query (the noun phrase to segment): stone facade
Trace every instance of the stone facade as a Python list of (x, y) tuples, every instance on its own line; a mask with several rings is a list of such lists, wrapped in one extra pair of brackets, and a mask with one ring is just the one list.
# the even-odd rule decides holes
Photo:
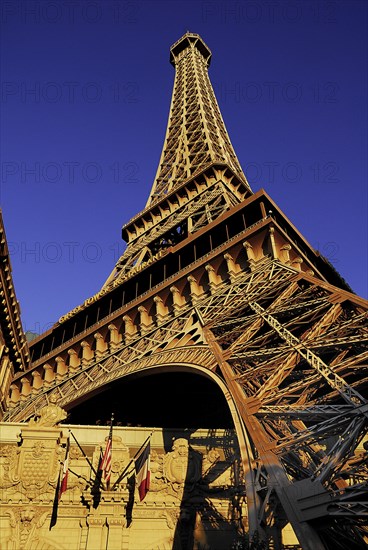
[[(199, 430), (195, 431), (116, 427), (113, 431), (112, 456), (112, 472), (109, 490), (97, 489), (94, 474), (88, 462), (97, 470), (101, 451), (104, 447), (109, 430), (108, 426), (75, 426), (58, 424), (66, 416), (61, 408), (52, 403), (39, 411), (28, 424), (1, 424), (0, 471), (0, 486), (1, 550), (52, 549), (94, 550), (107, 548), (111, 550), (176, 549), (211, 549), (230, 548), (241, 535), (246, 526), (243, 477), (240, 467), (238, 446), (235, 432), (228, 430)], [(151, 489), (141, 503), (135, 486), (134, 465), (131, 459), (151, 432)], [(67, 438), (70, 438), (68, 486), (59, 503), (56, 525), (49, 529), (59, 473), (64, 457)], [(119, 481), (119, 475), (126, 469), (128, 474)]]

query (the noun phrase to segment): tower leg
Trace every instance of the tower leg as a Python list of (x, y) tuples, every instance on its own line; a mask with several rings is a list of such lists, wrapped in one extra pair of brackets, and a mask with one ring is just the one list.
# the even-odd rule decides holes
[[(252, 442), (267, 473), (268, 479), (268, 485), (276, 494), (288, 520), (292, 526), (303, 550), (326, 550), (317, 532), (306, 522), (301, 521), (297, 516), (297, 502), (285, 489), (291, 484), (278, 457), (270, 448), (270, 442), (264, 431), (263, 427), (251, 411), (250, 406), (244, 398), (244, 391), (234, 379), (234, 374), (230, 365), (224, 360), (221, 348), (216, 341), (214, 336), (208, 328), (204, 327), (205, 338), (216, 359), (226, 383), (232, 395), (241, 418), (244, 423), (249, 440)], [(265, 536), (259, 528), (259, 509), (257, 505), (257, 498), (252, 498), (256, 491), (254, 480), (249, 476), (246, 482), (247, 497), (252, 494), (250, 506), (248, 506), (250, 531), (255, 533), (255, 524), (258, 525), (256, 529), (261, 537)], [(242, 462), (245, 472), (250, 476), (254, 473), (249, 471), (249, 460), (247, 455), (242, 455)]]

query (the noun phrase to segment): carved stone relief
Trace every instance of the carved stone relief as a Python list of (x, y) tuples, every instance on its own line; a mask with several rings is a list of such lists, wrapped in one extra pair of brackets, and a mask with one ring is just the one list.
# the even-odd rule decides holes
[(29, 422), (29, 427), (53, 427), (58, 425), (61, 421), (66, 419), (67, 415), (66, 411), (57, 405), (56, 404), (57, 398), (54, 394), (49, 397), (49, 404), (36, 411), (35, 415)]
[(20, 481), (19, 477), (17, 477), (16, 472), (17, 465), (20, 449), (13, 445), (6, 445), (0, 448), (0, 489), (9, 489), (14, 487), (18, 485)]
[(24, 507), (13, 507), (6, 512), (9, 517), (12, 530), (11, 535), (5, 543), (6, 544), (5, 548), (14, 550), (19, 549), (29, 549), (36, 548), (40, 540), (40, 530), (49, 514), (49, 509), (44, 507), (28, 506)]
[(202, 459), (202, 455), (190, 448), (187, 439), (180, 438), (173, 441), (173, 450), (164, 457), (163, 469), (165, 478), (168, 483), (168, 491), (181, 499), (184, 492), (189, 493), (193, 490), (195, 485), (201, 479)]
[[(52, 425), (60, 417), (54, 414), (52, 419), (40, 409), (34, 420), (22, 429), (20, 446), (7, 444), (0, 448), (0, 488), (4, 489), (0, 499), (1, 516), (5, 519), (5, 550), (41, 548), (50, 549), (62, 547), (60, 530), (67, 520), (77, 538), (86, 536), (81, 531), (88, 533), (101, 519), (113, 540), (129, 535), (118, 534), (136, 521), (154, 522), (158, 542), (162, 538), (163, 547), (171, 548), (173, 544), (182, 549), (192, 548), (195, 542), (205, 538), (203, 532), (209, 529), (202, 524), (203, 519), (210, 525), (213, 518), (227, 522), (231, 504), (224, 479), (230, 480), (232, 459), (225, 459), (222, 451), (207, 447), (207, 452), (200, 452), (191, 447), (187, 439), (179, 438), (173, 440), (172, 450), (167, 453), (157, 447), (151, 451), (151, 483), (150, 490), (144, 502), (138, 500), (137, 493), (131, 490), (126, 477), (115, 491), (102, 488), (98, 502), (93, 497), (92, 484), (94, 477), (82, 452), (76, 445), (71, 445), (69, 453), (69, 469), (68, 486), (60, 501), (58, 524), (49, 532), (48, 528), (59, 471), (65, 455), (66, 432)], [(111, 487), (129, 463), (133, 454), (118, 435), (114, 433), (112, 447), (112, 464)], [(106, 439), (95, 446), (91, 460), (96, 470), (106, 444)], [(209, 503), (212, 511), (218, 510), (217, 515), (206, 519), (206, 507)], [(222, 482), (213, 494), (212, 488), (218, 477)], [(131, 504), (131, 515), (128, 523), (128, 508)], [(49, 419), (45, 424), (36, 419)], [(218, 507), (222, 499), (227, 505)]]

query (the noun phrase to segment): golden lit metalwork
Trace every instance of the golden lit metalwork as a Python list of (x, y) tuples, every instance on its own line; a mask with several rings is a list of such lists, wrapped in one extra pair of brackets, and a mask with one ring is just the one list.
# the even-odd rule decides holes
[[(310, 246), (263, 190), (252, 194), (231, 145), (207, 73), (211, 52), (199, 36), (188, 32), (171, 49), (171, 61), (177, 70), (166, 137), (155, 181), (146, 208), (122, 228), (127, 247), (101, 291), (67, 314), (48, 332), (31, 343), (31, 367), (14, 376), (5, 416), (7, 422), (26, 422), (53, 402), (69, 410), (109, 384), (133, 373), (157, 372), (161, 369), (187, 369), (210, 378), (222, 389), (231, 411), (240, 452), (239, 472), (230, 481), (240, 503), (235, 514), (250, 540), (266, 542), (270, 548), (281, 549), (289, 542), (293, 529), (295, 546), (308, 550), (363, 547), (367, 538), (367, 435), (368, 403), (364, 396), (367, 385), (368, 302), (354, 295), (332, 266)], [(89, 532), (94, 542), (98, 526), (105, 528), (104, 545), (110, 536), (112, 548), (137, 548), (140, 534), (128, 541), (119, 506), (106, 493), (103, 509), (92, 512), (91, 487), (85, 486), (83, 496), (88, 518), (80, 533), (81, 549)], [(175, 503), (166, 519), (169, 531), (173, 524), (180, 525), (180, 506), (193, 519), (199, 513), (221, 527), (229, 519), (216, 513), (213, 500), (185, 500), (185, 476), (181, 475)], [(168, 458), (158, 458), (163, 474), (161, 480), (170, 496), (174, 490), (175, 468), (182, 468), (187, 451), (182, 441)], [(202, 535), (193, 528), (191, 540), (180, 531), (180, 547), (192, 548)], [(137, 516), (151, 525), (154, 517), (137, 506)], [(189, 486), (199, 483), (201, 472), (193, 466)], [(218, 450), (204, 458), (212, 469)], [(85, 517), (75, 502), (75, 518)], [(119, 538), (113, 526), (119, 525)], [(72, 529), (80, 529), (74, 521)]]

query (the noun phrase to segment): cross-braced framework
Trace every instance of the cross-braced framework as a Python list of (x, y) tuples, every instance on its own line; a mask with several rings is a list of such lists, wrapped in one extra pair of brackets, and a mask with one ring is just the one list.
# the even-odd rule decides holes
[(368, 403), (366, 399), (368, 346), (368, 303), (352, 294), (333, 268), (314, 251), (263, 191), (252, 195), (228, 139), (207, 75), (210, 52), (198, 35), (187, 34), (170, 49), (177, 71), (169, 123), (159, 169), (147, 207), (123, 228), (128, 247), (101, 292), (65, 316), (54, 328), (31, 344), (32, 367), (14, 378), (6, 420), (23, 422), (55, 396), (59, 404), (70, 409), (110, 383), (136, 372), (186, 369), (206, 375), (222, 387), (232, 412), (241, 452), (249, 534), (277, 550), (282, 548), (282, 529), (290, 523), (303, 550), (339, 550), (364, 548), (367, 541), (368, 492), (367, 449)]
[[(364, 519), (367, 515), (367, 454), (353, 454), (367, 432), (368, 404), (362, 393), (367, 390), (367, 310), (345, 297), (338, 298), (332, 290), (299, 277), (275, 285), (271, 283), (256, 296), (233, 285), (229, 292), (215, 297), (203, 308), (201, 315), (207, 327), (209, 344), (214, 346), (224, 378), (232, 388), (248, 433), (250, 451), (252, 455), (252, 472), (247, 489), (254, 492), (258, 503), (255, 520), (260, 528), (279, 528), (283, 521), (290, 521), (301, 540), (303, 548), (346, 548), (361, 544), (359, 535), (367, 535)], [(321, 540), (300, 531), (313, 520)], [(351, 518), (341, 524), (337, 517)]]
[(188, 33), (172, 46), (170, 60), (176, 69), (176, 73), (166, 136), (156, 176), (147, 205), (150, 205), (166, 195), (179, 186), (186, 180), (202, 171), (213, 162), (224, 162), (238, 174), (246, 184), (246, 180), (232, 146), (219, 109), (207, 71), (211, 57), (211, 53), (208, 47), (198, 35), (192, 33)]
[[(208, 369), (225, 382), (233, 398), (246, 434), (247, 451), (243, 457), (250, 531), (260, 533), (277, 547), (281, 547), (281, 531), (287, 522), (291, 523), (304, 548), (342, 548), (350, 540), (361, 540), (365, 533), (363, 519), (367, 514), (367, 457), (354, 452), (366, 433), (368, 406), (362, 395), (367, 380), (364, 374), (368, 352), (367, 309), (352, 295), (342, 292), (339, 297), (335, 288), (289, 269), (278, 262), (265, 260), (253, 272), (240, 274), (235, 281), (226, 280), (213, 294), (186, 303), (178, 313), (133, 334), (110, 353), (104, 353), (99, 361), (91, 360), (74, 372), (68, 372), (49, 388), (61, 405), (67, 405), (115, 380), (136, 372), (169, 365)], [(19, 421), (47, 403), (50, 396), (45, 392), (33, 396), (13, 410), (11, 418)]]
[[(251, 191), (236, 155), (225, 127), (208, 74), (211, 55), (209, 48), (197, 34), (187, 33), (171, 47), (170, 59), (176, 70), (173, 92), (166, 135), (157, 172), (146, 207), (146, 211), (155, 206), (162, 211), (159, 205), (169, 194), (175, 200), (164, 206), (172, 213), (175, 208), (177, 216), (173, 216), (159, 223), (155, 219), (153, 225), (148, 218), (143, 222), (148, 229), (143, 236), (133, 242), (129, 241), (127, 249), (117, 263), (112, 273), (105, 283), (105, 287), (114, 282), (118, 282), (133, 268), (152, 258), (157, 250), (162, 249), (169, 242), (176, 242), (178, 235), (178, 221), (191, 220), (189, 232), (194, 232), (235, 204)], [(235, 173), (243, 189), (242, 193), (235, 193), (225, 185), (217, 185), (203, 193), (197, 193), (202, 184), (194, 179), (214, 164), (224, 164)], [(183, 188), (183, 183), (192, 180), (197, 188), (188, 195)], [(166, 234), (174, 227), (176, 231), (171, 235)], [(167, 235), (165, 240), (161, 235)]]

